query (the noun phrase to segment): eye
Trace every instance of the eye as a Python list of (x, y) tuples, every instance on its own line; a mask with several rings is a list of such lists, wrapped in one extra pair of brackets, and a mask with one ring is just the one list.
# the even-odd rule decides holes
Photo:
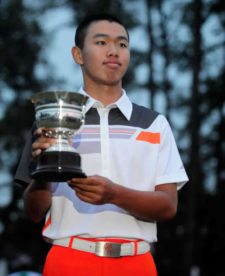
[(106, 44), (106, 42), (102, 40), (100, 41), (96, 41), (96, 43), (94, 44), (102, 46)]
[(121, 48), (128, 48), (128, 45), (125, 43), (121, 42), (120, 45)]

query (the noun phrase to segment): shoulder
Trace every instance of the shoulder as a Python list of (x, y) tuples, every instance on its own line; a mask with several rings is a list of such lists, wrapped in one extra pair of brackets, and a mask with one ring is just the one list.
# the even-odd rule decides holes
[(133, 103), (132, 102), (132, 107), (133, 107), (132, 111), (131, 120), (130, 120), (133, 125), (143, 128), (149, 128), (150, 125), (159, 117), (161, 117), (160, 113), (149, 108)]

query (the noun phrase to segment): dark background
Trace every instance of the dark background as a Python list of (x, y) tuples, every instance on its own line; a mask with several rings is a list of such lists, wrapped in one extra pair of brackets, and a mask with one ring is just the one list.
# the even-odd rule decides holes
[[(31, 126), (34, 118), (33, 109), (29, 99), (32, 94), (67, 81), (53, 75), (47, 55), (43, 55), (43, 51), (49, 44), (53, 34), (49, 34), (44, 27), (43, 18), (50, 12), (54, 18), (54, 11), (67, 7), (71, 12), (71, 19), (68, 24), (75, 27), (80, 18), (88, 12), (101, 11), (112, 12), (121, 18), (128, 27), (131, 34), (135, 31), (142, 33), (131, 48), (133, 57), (130, 68), (124, 81), (124, 87), (129, 91), (148, 94), (146, 105), (164, 113), (170, 121), (186, 168), (190, 179), (189, 183), (179, 192), (179, 206), (176, 218), (168, 222), (159, 223), (158, 237), (159, 241), (154, 248), (154, 254), (160, 276), (225, 276), (224, 260), (225, 256), (225, 144), (225, 90), (225, 2), (221, 0), (200, 0), (180, 1), (182, 0), (103, 1), (48, 0), (44, 1), (0, 0), (0, 161), (0, 265), (6, 265), (8, 273), (23, 270), (41, 271), (48, 245), (41, 238), (42, 223), (37, 225), (28, 221), (24, 214), (22, 196), (24, 190), (13, 183), (13, 177), (25, 140), (27, 132)], [(141, 12), (137, 12), (138, 5), (143, 5)], [(37, 68), (42, 68), (44, 73), (40, 74)]]

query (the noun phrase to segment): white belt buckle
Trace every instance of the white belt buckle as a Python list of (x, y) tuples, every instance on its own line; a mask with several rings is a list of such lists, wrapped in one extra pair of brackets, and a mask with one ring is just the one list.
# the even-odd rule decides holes
[(101, 242), (96, 242), (95, 254), (98, 256), (105, 257), (120, 257), (121, 255), (121, 245), (123, 244), (111, 242), (99, 241)]

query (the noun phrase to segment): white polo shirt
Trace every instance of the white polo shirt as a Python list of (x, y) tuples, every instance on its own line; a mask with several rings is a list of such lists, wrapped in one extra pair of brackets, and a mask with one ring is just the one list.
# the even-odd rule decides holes
[[(78, 133), (73, 136), (73, 145), (80, 154), (82, 161), (82, 169), (88, 176), (95, 175), (100, 175), (109, 178), (114, 182), (129, 188), (145, 191), (154, 191), (156, 185), (167, 183), (176, 183), (179, 189), (188, 179), (185, 171), (170, 127), (164, 116), (148, 109), (131, 103), (124, 90), (121, 98), (115, 103), (105, 107), (99, 102), (91, 98), (88, 101), (85, 113), (86, 117), (85, 124)], [(46, 218), (46, 224), (43, 230), (43, 236), (49, 239), (56, 239), (78, 235), (94, 237), (119, 237), (143, 239), (152, 242), (157, 241), (157, 236), (156, 223), (143, 221), (134, 217), (124, 210), (112, 204), (96, 205), (89, 204), (82, 201), (77, 198), (74, 191), (65, 183), (52, 183), (52, 204)]]

